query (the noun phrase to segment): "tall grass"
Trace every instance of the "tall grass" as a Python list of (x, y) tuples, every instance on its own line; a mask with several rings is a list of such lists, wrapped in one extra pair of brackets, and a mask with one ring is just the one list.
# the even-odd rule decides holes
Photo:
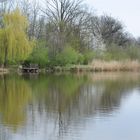
[(92, 68), (96, 71), (140, 71), (140, 62), (137, 60), (132, 60), (134, 61), (130, 60), (116, 61), (115, 60), (109, 61), (99, 60), (95, 60), (90, 64)]
[(63, 67), (56, 67), (55, 66), (54, 71), (61, 72), (71, 71), (72, 72), (112, 72), (119, 71), (117, 72), (122, 71), (140, 71), (140, 62), (136, 60), (134, 61), (129, 60), (121, 61), (113, 61), (115, 60), (110, 61), (98, 60), (94, 60), (91, 64), (87, 65), (72, 65), (68, 67), (69, 66)]
[(0, 68), (0, 74), (7, 73), (8, 73), (8, 69), (2, 68)]

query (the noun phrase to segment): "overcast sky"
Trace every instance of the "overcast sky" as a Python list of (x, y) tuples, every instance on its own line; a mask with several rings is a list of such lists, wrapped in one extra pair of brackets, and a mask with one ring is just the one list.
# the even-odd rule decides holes
[(140, 36), (140, 0), (85, 0), (85, 2), (89, 4), (91, 8), (92, 6), (98, 15), (104, 14), (108, 14), (116, 18), (117, 18), (122, 21), (125, 26), (126, 26), (126, 30), (130, 32), (130, 33), (136, 37)]

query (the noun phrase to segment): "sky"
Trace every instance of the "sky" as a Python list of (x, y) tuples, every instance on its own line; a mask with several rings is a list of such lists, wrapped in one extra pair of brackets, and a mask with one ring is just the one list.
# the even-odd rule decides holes
[(93, 8), (96, 14), (100, 15), (105, 14), (111, 15), (111, 16), (120, 20), (123, 24), (128, 32), (129, 32), (135, 37), (139, 37), (140, 35), (140, 0), (85, 0), (85, 2), (91, 7), (89, 8)]

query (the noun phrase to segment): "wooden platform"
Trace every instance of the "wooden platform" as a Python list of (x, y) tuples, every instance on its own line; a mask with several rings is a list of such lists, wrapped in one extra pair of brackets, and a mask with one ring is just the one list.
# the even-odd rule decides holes
[(4, 74), (8, 73), (8, 69), (4, 68), (0, 68), (0, 74)]
[(21, 72), (24, 73), (39, 73), (39, 69), (38, 65), (32, 64), (28, 65), (30, 66), (24, 66), (24, 65), (20, 67)]

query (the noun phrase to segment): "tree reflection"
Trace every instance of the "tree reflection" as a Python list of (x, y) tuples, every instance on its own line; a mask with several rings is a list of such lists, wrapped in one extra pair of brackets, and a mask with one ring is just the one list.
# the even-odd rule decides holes
[[(76, 100), (79, 99), (81, 87), (89, 80), (84, 77), (84, 76), (68, 75), (49, 75), (45, 76), (40, 75), (37, 80), (33, 79), (35, 80), (30, 79), (30, 80), (26, 77), (30, 82), (29, 82), (33, 90), (35, 103), (40, 114), (43, 114), (44, 111), (47, 112), (47, 119), (52, 118), (55, 120), (55, 126), (59, 126), (59, 133), (61, 136), (62, 130), (63, 132), (68, 125), (69, 125), (69, 121), (67, 121), (72, 119), (70, 117), (72, 116), (74, 109), (75, 107), (76, 109)], [(34, 116), (31, 117), (34, 118)]]
[[(87, 117), (93, 117), (98, 114), (105, 115), (111, 114), (117, 109), (119, 109), (121, 100), (123, 96), (129, 95), (129, 91), (131, 91), (139, 85), (139, 77), (134, 77), (134, 76), (127, 78), (121, 75), (115, 79), (96, 79), (96, 75), (94, 75), (94, 77), (83, 76), (80, 77), (71, 75), (60, 75), (58, 76), (54, 75), (50, 75), (45, 77), (47, 78), (43, 78), (43, 83), (41, 83), (40, 82), (38, 86), (37, 83), (32, 81), (32, 87), (36, 87), (34, 92), (37, 98), (36, 99), (38, 106), (39, 112), (44, 111), (44, 109), (47, 113), (47, 119), (52, 118), (54, 119), (55, 127), (58, 126), (59, 134), (61, 136), (67, 132), (65, 131), (68, 131), (69, 126), (75, 122), (79, 121), (80, 124), (86, 116)], [(45, 85), (43, 84), (45, 81)], [(40, 79), (42, 79), (41, 76)]]
[(18, 126), (22, 126), (25, 123), (26, 119), (26, 106), (31, 98), (31, 89), (25, 81), (25, 80), (22, 79), (16, 76), (17, 77), (13, 77), (3, 76), (0, 81), (0, 112), (3, 124), (9, 126), (16, 130)]
[(121, 103), (122, 98), (129, 95), (133, 90), (134, 89), (138, 87), (139, 87), (140, 79), (139, 75), (134, 75), (136, 74), (130, 75), (131, 74), (127, 75), (123, 74), (125, 75), (120, 74), (122, 75), (118, 75), (120, 76), (115, 78), (117, 79), (111, 79), (101, 80), (100, 83), (104, 89), (100, 102), (100, 106), (99, 107), (100, 111), (101, 111), (107, 114), (108, 113), (111, 111), (116, 110), (114, 109), (119, 109), (119, 107)]
[[(138, 75), (127, 75), (111, 76), (101, 75), (94, 74), (96, 75), (84, 75), (80, 76), (76, 75), (38, 75), (37, 77), (25, 76), (2, 76), (0, 82), (0, 113), (2, 124), (12, 128), (18, 133), (17, 131), (21, 126), (26, 132), (30, 130), (34, 130), (35, 125), (36, 126), (40, 127), (40, 123), (43, 122), (44, 126), (44, 129), (50, 130), (50, 123), (52, 130), (52, 136), (56, 132), (60, 139), (64, 136), (72, 125), (86, 124), (85, 118), (93, 118), (98, 115), (102, 115), (104, 117), (109, 114), (111, 114), (121, 107), (121, 100), (130, 94), (133, 89), (139, 87), (140, 79)], [(41, 122), (37, 121), (41, 118)], [(30, 102), (30, 106), (26, 106), (29, 104)], [(49, 139), (49, 136), (46, 137)]]

